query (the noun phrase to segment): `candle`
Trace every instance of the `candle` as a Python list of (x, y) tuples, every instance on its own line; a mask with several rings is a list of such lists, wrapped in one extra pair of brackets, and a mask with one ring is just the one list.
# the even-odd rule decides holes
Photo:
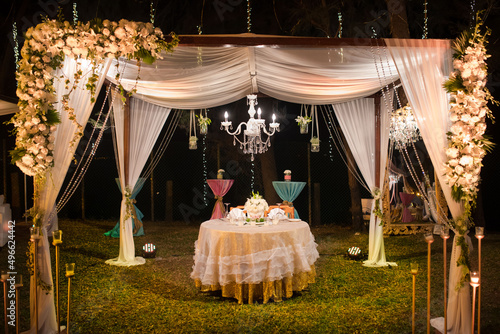
[(411, 273), (415, 275), (416, 274), (418, 273), (418, 264), (416, 263), (411, 263)]
[(30, 228), (30, 232), (31, 240), (33, 240), (40, 239), (39, 228), (40, 227), (32, 227)]
[(441, 236), (444, 240), (445, 239), (449, 238), (449, 228), (447, 226), (443, 226), (443, 229), (441, 231)]
[(484, 237), (484, 227), (479, 227), (478, 225), (475, 229), (476, 236), (477, 238), (481, 238)]
[(477, 272), (473, 272), (472, 274), (471, 272), (471, 276), (470, 279), (472, 284), (479, 284), (479, 276)]
[(66, 275), (67, 277), (74, 276), (75, 264), (76, 263), (66, 263)]
[(425, 235), (425, 238), (426, 242), (431, 243), (435, 240), (434, 239), (433, 236), (431, 232), (427, 232)]
[(272, 116), (273, 124), (275, 122), (276, 118), (275, 114), (273, 114)]
[(262, 114), (261, 108), (258, 108), (257, 112), (258, 116), (258, 119), (262, 118), (261, 117), (261, 112)]
[(62, 232), (61, 230), (57, 230), (52, 232), (53, 236), (53, 243), (54, 245), (61, 244), (62, 242)]
[(9, 275), (6, 271), (2, 271), (1, 273), (1, 277), (0, 275), (2, 281), (6, 281), (9, 277)]
[(224, 114), (225, 120), (226, 123), (228, 120), (228, 113), (227, 110)]

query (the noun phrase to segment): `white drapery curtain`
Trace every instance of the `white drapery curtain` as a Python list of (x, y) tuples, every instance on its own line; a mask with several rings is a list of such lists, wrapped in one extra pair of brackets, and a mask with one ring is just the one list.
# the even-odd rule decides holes
[[(137, 89), (136, 96), (148, 102), (167, 107), (182, 109), (202, 109), (223, 105), (240, 99), (253, 92), (261, 92), (280, 100), (301, 104), (327, 104), (344, 102), (368, 96), (380, 90), (380, 80), (374, 62), (374, 55), (369, 47), (351, 46), (327, 48), (315, 48), (289, 47), (285, 48), (253, 47), (195, 47), (179, 46), (170, 54), (151, 65), (141, 64), (141, 80), (136, 82), (138, 67), (134, 61), (119, 60), (120, 64), (119, 68), (111, 67), (107, 80), (114, 82), (116, 73), (121, 73), (120, 82), (126, 90)], [(388, 63), (392, 70), (393, 75), (385, 78), (388, 82), (396, 81), (397, 75), (394, 65), (389, 58)]]
[(158, 106), (136, 98), (130, 98), (129, 115), (129, 136), (128, 175), (125, 174), (125, 152), (126, 146), (124, 142), (126, 128), (124, 128), (125, 114), (125, 109), (120, 94), (113, 90), (113, 109), (115, 125), (116, 147), (118, 156), (119, 176), (122, 193), (122, 198), (120, 214), (120, 246), (118, 258), (111, 259), (106, 261), (107, 264), (121, 266), (128, 266), (144, 264), (146, 259), (135, 256), (135, 249), (133, 236), (132, 217), (126, 217), (127, 208), (125, 192), (129, 189), (131, 194), (137, 185), (140, 175), (158, 137), (169, 114), (171, 109)]
[[(350, 149), (361, 173), (367, 185), (373, 193), (376, 185), (375, 164), (375, 107), (373, 98), (364, 98), (333, 105), (335, 113)], [(390, 265), (395, 267), (396, 263), (386, 261), (383, 237), (383, 229), (378, 218), (372, 212), (370, 218), (369, 233), (369, 251), (368, 260), (364, 262), (365, 266), (377, 267)], [(381, 125), (380, 133), (381, 137), (380, 150), (380, 174), (379, 185), (383, 185), (387, 160), (389, 124), (389, 112), (385, 106), (392, 106), (392, 94), (387, 94), (388, 103), (381, 103), (380, 123)], [(372, 205), (372, 211), (374, 210), (375, 200)]]
[[(442, 169), (446, 160), (447, 139), (446, 134), (450, 126), (448, 96), (442, 85), (452, 69), (450, 41), (440, 40), (417, 40), (385, 39), (386, 43), (394, 61), (406, 94), (412, 108), (424, 142), (434, 167), (453, 218), (459, 218), (463, 213), (463, 209), (460, 204), (454, 201), (451, 196), (451, 189), (446, 182), (443, 175)], [(448, 289), (449, 293), (447, 319), (447, 333), (471, 333), (471, 310), (469, 285), (467, 284), (457, 292), (455, 288), (461, 276), (461, 268), (456, 266), (456, 261), (462, 251), (456, 243), (457, 233), (455, 233), (451, 258)], [(433, 319), (433, 326), (444, 333), (444, 318)], [(471, 238), (465, 236), (469, 243)]]
[[(61, 121), (55, 133), (54, 152), (54, 166), (51, 171), (45, 175), (46, 181), (42, 188), (35, 204), (44, 214), (42, 224), (43, 235), (38, 244), (38, 265), (41, 279), (53, 288), (50, 255), (50, 245), (47, 237), (51, 232), (58, 229), (57, 216), (55, 209), (55, 203), (78, 143), (71, 148), (68, 146), (78, 128), (69, 120), (61, 104), (57, 102), (55, 106), (60, 114)], [(85, 127), (94, 105), (91, 101), (91, 95), (85, 86), (87, 80), (92, 74), (92, 66), (90, 62), (83, 60), (76, 61), (70, 58), (65, 58), (63, 67), (54, 73), (54, 85), (58, 102), (61, 101), (63, 95), (68, 93), (66, 86), (71, 87), (74, 82), (74, 75), (78, 70), (82, 70), (83, 74), (81, 79), (77, 86), (70, 95), (69, 106), (74, 109), (77, 122)], [(37, 297), (39, 314), (38, 319), (40, 333), (57, 333), (57, 325), (54, 301), (53, 289), (47, 293), (38, 287)], [(35, 323), (35, 305), (34, 301), (35, 285), (33, 277), (31, 277), (30, 286), (30, 302), (31, 328), (28, 333), (36, 332)], [(100, 78), (96, 83), (96, 91), (99, 91), (105, 78), (106, 73), (110, 65), (110, 61), (108, 60), (96, 70)], [(70, 80), (70, 84), (66, 85), (66, 79)]]

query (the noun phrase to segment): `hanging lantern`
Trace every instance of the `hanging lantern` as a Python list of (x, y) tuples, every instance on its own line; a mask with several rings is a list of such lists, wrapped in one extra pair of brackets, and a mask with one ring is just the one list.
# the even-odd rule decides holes
[(314, 137), (310, 139), (311, 145), (311, 152), (319, 152), (320, 150), (320, 141), (318, 137)]
[(189, 149), (192, 150), (196, 150), (197, 148), (197, 144), (198, 138), (195, 136), (190, 136), (189, 141)]
[(307, 134), (308, 132), (308, 125), (312, 120), (310, 116), (308, 114), (307, 106), (305, 105), (301, 105), (301, 111), (300, 116), (299, 116), (295, 119), (299, 126), (300, 130), (300, 134)]
[(205, 108), (204, 110), (200, 110), (200, 115), (196, 117), (198, 117), (198, 122), (200, 129), (200, 134), (202, 135), (206, 135), (208, 131), (208, 125), (212, 124), (211, 123), (211, 119), (209, 118), (208, 117), (207, 111)]
[(194, 110), (191, 110), (190, 113), (190, 119), (189, 138), (189, 149), (192, 150), (196, 150), (197, 148), (197, 143), (198, 139), (196, 135), (196, 130), (195, 115)]

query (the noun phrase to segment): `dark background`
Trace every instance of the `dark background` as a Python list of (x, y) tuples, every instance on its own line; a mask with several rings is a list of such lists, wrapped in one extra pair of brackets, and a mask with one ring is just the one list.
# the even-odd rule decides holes
[[(374, 29), (380, 38), (391, 37), (387, 4), (405, 5), (411, 38), (421, 38), (423, 30), (423, 1), (378, 0), (370, 1), (275, 1), (252, 1), (251, 32), (258, 34), (335, 37), (338, 29), (337, 13), (340, 9), (343, 15), (342, 37), (371, 37)], [(186, 128), (176, 129), (173, 139), (152, 175), (137, 198), (137, 206), (145, 213), (145, 219), (151, 219), (153, 210), (155, 220), (164, 220), (170, 215), (166, 211), (166, 180), (172, 180), (174, 195), (172, 219), (196, 222), (209, 218), (214, 201), (204, 183), (203, 164), (203, 142), (201, 136), (196, 151), (188, 151), (188, 134)], [(41, 22), (40, 15), (56, 18), (58, 5), (67, 20), (73, 19), (73, 3), (77, 3), (78, 19), (84, 22), (96, 17), (118, 21), (122, 18), (140, 21), (150, 21), (150, 1), (124, 0), (57, 1), (53, 0), (25, 1), (5, 1), (0, 14), (0, 35), (2, 39), (0, 98), (15, 103), (15, 71), (12, 32), (12, 23), (16, 21), (19, 33), (19, 51), (23, 45), (22, 32)], [(152, 2), (155, 9), (155, 24), (166, 33), (173, 31), (179, 34), (197, 34), (200, 25), (203, 34), (235, 34), (247, 32), (247, 2), (240, 0), (186, 1), (168, 1), (158, 0)], [(118, 219), (121, 196), (114, 180), (117, 175), (110, 129), (107, 131), (81, 186), (60, 213), (62, 217), (81, 218), (83, 206), (85, 218)], [(471, 24), (471, 3), (475, 3), (475, 10), (487, 10), (485, 24), (493, 30), (488, 50), (492, 56), (488, 62), (490, 75), (488, 86), (494, 97), (499, 89), (498, 66), (500, 57), (498, 43), (499, 1), (456, 1), (428, 1), (428, 37), (454, 39)], [(321, 224), (350, 224), (350, 192), (347, 180), (347, 169), (329, 138), (321, 115), (321, 153), (310, 153), (311, 182), (321, 184)], [(246, 101), (242, 100), (219, 108), (212, 108), (208, 112), (213, 121), (205, 141), (205, 157), (208, 173), (213, 173), (231, 163), (242, 169), (235, 177), (235, 184), (224, 199), (232, 205), (243, 204), (246, 194), (250, 194), (251, 162), (232, 145), (232, 138), (218, 130), (224, 109), (240, 115), (235, 121), (243, 121), (246, 117)], [(273, 146), (277, 177), (281, 180), (283, 169), (291, 169), (293, 180), (308, 181), (308, 141), (311, 135), (300, 135), (294, 119), (300, 112), (300, 105), (259, 97), (259, 104), (267, 116), (274, 112), (280, 115), (281, 131), (273, 137)], [(14, 138), (7, 133), (13, 127), (2, 124), (11, 116), (0, 116), (0, 137), (2, 141), (0, 193), (4, 193), (13, 207), (14, 219), (20, 219), (24, 205), (23, 174), (11, 164), (5, 151), (14, 147)], [(484, 159), (481, 190), (479, 198), (478, 223), (484, 223), (488, 229), (496, 229), (496, 208), (500, 183), (497, 173), (500, 162), (499, 149), (495, 150)], [(307, 185), (295, 203), (300, 215), (307, 219), (309, 191)], [(261, 160), (274, 158), (262, 156), (255, 159), (255, 189), (263, 193)], [(198, 206), (186, 220), (181, 208), (194, 207), (200, 195), (207, 205)], [(498, 141), (499, 125), (489, 122), (488, 133), (493, 136), (493, 141)], [(91, 129), (90, 125), (77, 153), (81, 155)], [(27, 193), (30, 202), (32, 179), (27, 177)], [(97, 102), (94, 117), (102, 103)], [(189, 113), (185, 113), (183, 122), (187, 123)], [(497, 107), (491, 107), (496, 115)], [(366, 191), (361, 197), (369, 197)], [(68, 176), (75, 170), (71, 167)]]

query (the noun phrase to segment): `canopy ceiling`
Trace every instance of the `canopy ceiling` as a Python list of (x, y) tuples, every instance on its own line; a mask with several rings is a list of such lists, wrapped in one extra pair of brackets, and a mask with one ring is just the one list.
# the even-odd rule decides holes
[(238, 35), (204, 36), (180, 36), (180, 44), (174, 51), (151, 65), (142, 64), (137, 81), (137, 62), (120, 60), (120, 67), (112, 67), (108, 73), (107, 79), (117, 84), (115, 77), (118, 71), (121, 77), (121, 83), (127, 91), (136, 88), (136, 97), (161, 106), (182, 109), (197, 109), (213, 107), (233, 102), (242, 98), (249, 94), (259, 92), (280, 100), (301, 104), (326, 104), (339, 103), (368, 96), (378, 91), (384, 86), (398, 79), (398, 73), (383, 40), (365, 39), (349, 39), (305, 38), (244, 34)]

